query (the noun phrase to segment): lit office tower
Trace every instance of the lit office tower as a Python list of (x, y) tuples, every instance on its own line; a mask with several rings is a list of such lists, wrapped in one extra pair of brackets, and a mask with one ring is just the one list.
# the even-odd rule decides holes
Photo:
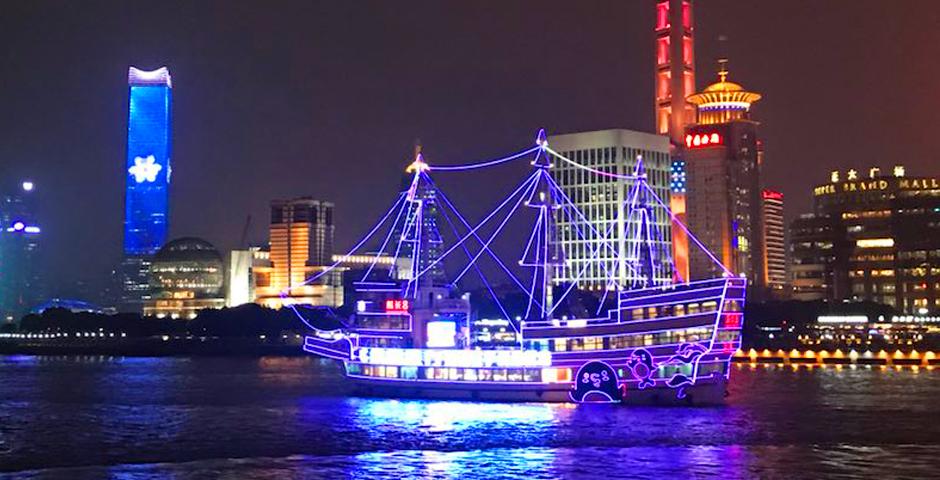
[[(669, 136), (673, 147), (674, 167), (684, 169), (684, 132), (686, 125), (695, 120), (695, 107), (685, 100), (695, 89), (694, 46), (693, 34), (694, 26), (692, 0), (663, 0), (656, 2), (655, 27), (655, 107), (657, 132)], [(677, 277), (684, 280), (689, 279), (689, 242), (686, 233), (680, 228), (674, 228), (672, 232), (673, 255)], [(680, 190), (673, 189), (670, 196), (670, 207), (680, 221), (685, 221), (686, 195), (684, 188)]]
[[(631, 185), (627, 180), (601, 176), (580, 169), (563, 162), (556, 162), (549, 172), (572, 204), (586, 216), (585, 220), (565, 215), (556, 222), (566, 264), (555, 272), (553, 280), (556, 284), (578, 280), (579, 288), (599, 290), (608, 286), (610, 277), (627, 286), (634, 279), (626, 265), (626, 256), (617, 254), (629, 249), (624, 204)], [(550, 136), (548, 141), (551, 148), (573, 161), (592, 168), (622, 175), (633, 175), (637, 156), (642, 156), (649, 184), (661, 199), (669, 199), (671, 176), (671, 165), (669, 141), (665, 136), (619, 129)], [(671, 281), (673, 269), (671, 246), (671, 222), (664, 209), (654, 208), (651, 237), (659, 239), (653, 250), (653, 259), (657, 280)], [(616, 250), (604, 248), (608, 242), (616, 246)]]
[[(745, 274), (749, 280), (759, 286), (764, 287), (764, 275), (761, 189), (759, 185), (760, 146), (757, 136), (758, 123), (750, 119), (750, 105), (760, 99), (760, 94), (746, 91), (741, 85), (727, 81), (728, 73), (723, 60), (720, 66), (718, 82), (689, 97), (689, 101), (697, 106), (697, 123), (687, 126), (684, 140), (687, 182), (687, 224), (690, 230), (722, 263), (729, 270), (737, 274)], [(692, 280), (720, 276), (723, 272), (700, 248), (690, 248), (690, 271)]]
[(766, 189), (762, 191), (763, 241), (764, 252), (762, 256), (764, 263), (764, 284), (774, 290), (783, 290), (787, 282), (788, 276), (786, 258), (786, 246), (785, 242), (783, 208), (784, 204), (783, 193)]
[(342, 275), (338, 269), (325, 274), (321, 274), (332, 262), (334, 227), (333, 218), (334, 204), (305, 197), (291, 200), (278, 200), (271, 203), (270, 244), (269, 265), (254, 267), (255, 279), (255, 302), (273, 308), (278, 308), (287, 304), (301, 304), (335, 306), (342, 306)]
[(18, 320), (41, 300), (41, 284), (40, 279), (41, 269), (39, 263), (41, 230), (38, 224), (37, 211), (36, 187), (30, 180), (15, 185), (0, 189), (0, 324)]
[(165, 67), (152, 71), (143, 71), (130, 66), (128, 74), (129, 94), (127, 145), (124, 169), (125, 181), (124, 258), (122, 265), (122, 310), (141, 311), (143, 302), (150, 299), (149, 269), (153, 255), (162, 247), (167, 237), (170, 175), (172, 85), (169, 70)]

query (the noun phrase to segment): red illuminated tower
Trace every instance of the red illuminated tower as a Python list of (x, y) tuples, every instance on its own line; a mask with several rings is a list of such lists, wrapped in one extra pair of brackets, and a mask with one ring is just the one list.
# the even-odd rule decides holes
[(656, 117), (657, 133), (669, 136), (674, 145), (682, 145), (685, 126), (695, 121), (695, 108), (685, 100), (695, 92), (694, 48), (693, 37), (693, 13), (691, 0), (659, 0), (656, 5), (656, 75), (655, 86)]
[[(683, 138), (686, 125), (695, 121), (695, 107), (685, 100), (695, 92), (694, 48), (693, 35), (693, 9), (691, 0), (658, 0), (656, 4), (655, 27), (655, 105), (657, 133), (669, 136), (672, 144), (674, 186), (670, 198), (670, 208), (679, 220), (685, 223), (686, 209), (686, 197), (684, 181), (676, 183), (677, 178), (684, 178)], [(672, 246), (675, 270), (679, 280), (689, 280), (689, 240), (683, 229), (672, 228)]]

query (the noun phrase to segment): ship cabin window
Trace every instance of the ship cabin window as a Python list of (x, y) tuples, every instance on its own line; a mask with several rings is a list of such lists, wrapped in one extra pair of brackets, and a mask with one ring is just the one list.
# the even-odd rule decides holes
[(674, 306), (674, 316), (682, 316), (686, 314), (685, 309), (685, 305), (679, 304)]
[(552, 347), (553, 351), (563, 352), (568, 350), (567, 347), (567, 339), (556, 339), (552, 341)]
[(725, 362), (715, 362), (713, 363), (700, 363), (698, 370), (698, 377), (702, 377), (711, 375), (715, 373), (725, 374)]
[(506, 369), (493, 369), (492, 371), (493, 375), (492, 379), (495, 381), (506, 381), (507, 379), (507, 373)]
[(603, 349), (603, 339), (599, 337), (589, 337), (584, 339), (584, 350), (598, 350)]
[(347, 365), (347, 373), (350, 374), (356, 375), (361, 373), (362, 371), (361, 364), (351, 363)]
[(631, 312), (632, 319), (634, 319), (638, 320), (644, 318), (643, 312), (643, 308), (634, 308)]
[(691, 314), (696, 314), (700, 313), (700, 305), (697, 303), (693, 303), (688, 305), (688, 312), (691, 316)]
[(724, 304), (724, 311), (729, 312), (737, 312), (741, 311), (741, 306), (739, 300), (726, 300)]
[(711, 312), (717, 310), (717, 302), (715, 301), (708, 301), (702, 303), (702, 311), (705, 312)]
[(478, 377), (480, 381), (492, 381), (494, 378), (493, 370), (489, 369), (480, 369), (478, 372)]
[(407, 367), (409, 366), (403, 366), (399, 368), (400, 372), (400, 378), (407, 379), (418, 379), (418, 367), (413, 366)]
[(647, 317), (645, 318), (652, 319), (657, 318), (657, 311), (656, 307), (648, 307), (647, 310)]

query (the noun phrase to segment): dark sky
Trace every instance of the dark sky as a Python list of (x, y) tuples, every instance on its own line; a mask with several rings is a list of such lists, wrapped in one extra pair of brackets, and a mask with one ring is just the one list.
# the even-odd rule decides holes
[[(42, 194), (43, 226), (53, 284), (64, 286), (77, 279), (97, 281), (120, 259), (128, 64), (148, 69), (168, 65), (174, 82), (174, 135), (171, 236), (200, 235), (225, 250), (237, 246), (247, 214), (254, 218), (249, 241), (265, 241), (269, 199), (309, 195), (337, 203), (337, 245), (344, 250), (386, 209), (398, 186), (401, 169), (419, 137), (431, 162), (458, 164), (528, 147), (540, 126), (552, 133), (618, 127), (653, 130), (653, 1), (536, 1), (176, 2), (4, 1), (0, 22), (0, 174), (33, 178)], [(906, 164), (911, 174), (939, 174), (935, 164), (940, 113), (935, 79), (940, 78), (940, 1), (698, 0), (696, 6), (698, 88), (714, 81), (715, 59), (722, 49), (730, 57), (731, 79), (765, 95), (754, 111), (766, 143), (765, 184), (785, 192), (789, 217), (809, 209), (811, 186), (826, 179), (828, 170)], [(498, 175), (472, 175), (465, 182), (439, 177), (439, 181), (470, 214), (481, 213), (525, 171), (511, 167)]]

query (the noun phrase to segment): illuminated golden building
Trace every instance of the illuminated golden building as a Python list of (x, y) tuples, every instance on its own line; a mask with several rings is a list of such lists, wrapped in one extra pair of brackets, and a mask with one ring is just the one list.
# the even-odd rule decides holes
[(782, 292), (787, 284), (787, 272), (784, 216), (783, 211), (784, 206), (783, 193), (766, 189), (762, 193), (762, 225), (763, 239), (764, 285), (778, 292)]
[(333, 219), (333, 204), (308, 198), (300, 198), (292, 200), (271, 202), (270, 246), (268, 264), (254, 267), (255, 281), (255, 302), (271, 308), (278, 308), (290, 304), (303, 304), (319, 306), (339, 306), (343, 304), (342, 281), (342, 269), (337, 269), (324, 273), (331, 263), (334, 230)]
[(903, 166), (895, 166), (892, 170), (883, 172), (878, 166), (861, 172), (854, 169), (843, 172), (832, 172), (828, 182), (814, 188), (814, 214), (797, 218), (791, 225), (790, 247), (795, 298), (804, 299), (821, 298), (836, 302), (846, 301), (871, 301), (891, 306), (906, 314), (931, 315), (940, 311), (940, 177), (908, 177)]
[(174, 240), (164, 246), (154, 255), (149, 274), (153, 297), (144, 303), (144, 315), (162, 318), (177, 318), (190, 319), (195, 318), (199, 311), (208, 308), (222, 308), (226, 302), (223, 290), (224, 280), (224, 267), (221, 255), (209, 242), (197, 238), (187, 237)]
[[(689, 228), (708, 249), (713, 252), (725, 267), (735, 274), (743, 274), (756, 286), (765, 287), (762, 202), (759, 172), (761, 149), (757, 134), (758, 123), (750, 119), (750, 105), (761, 98), (759, 94), (747, 91), (740, 85), (729, 81), (726, 61), (721, 60), (718, 74), (719, 80), (702, 91), (688, 97), (688, 101), (697, 107), (697, 122), (686, 127), (684, 139), (687, 185), (687, 223)], [(723, 271), (700, 249), (694, 248), (689, 253), (691, 279), (711, 278), (722, 275)]]

